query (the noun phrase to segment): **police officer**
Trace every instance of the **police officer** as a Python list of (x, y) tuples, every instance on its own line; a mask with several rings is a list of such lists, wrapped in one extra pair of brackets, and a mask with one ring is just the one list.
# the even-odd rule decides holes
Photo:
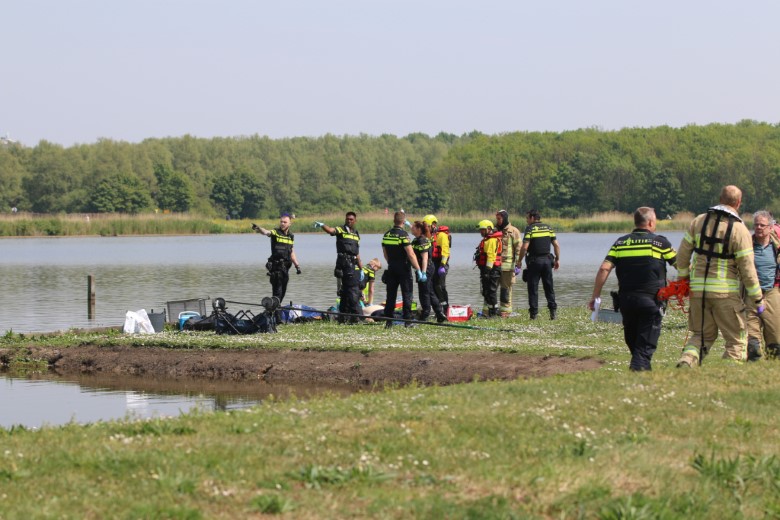
[(679, 360), (677, 367), (690, 367), (700, 364), (720, 331), (725, 343), (724, 358), (740, 362), (746, 360), (746, 308), (740, 294), (740, 281), (746, 293), (749, 309), (760, 314), (764, 307), (762, 294), (755, 268), (752, 238), (738, 213), (741, 203), (742, 192), (738, 187), (731, 185), (721, 189), (720, 203), (694, 219), (682, 239), (678, 253), (677, 267), (679, 280), (689, 279), (691, 292), (688, 325), (691, 334)]
[[(414, 268), (418, 282), (427, 280), (426, 274), (421, 271), (412, 247), (408, 234), (403, 228), (406, 218), (405, 213), (397, 211), (394, 215), (393, 227), (383, 235), (382, 246), (384, 257), (388, 265), (382, 280), (387, 286), (387, 294), (384, 312), (384, 317), (393, 318), (398, 288), (401, 288), (403, 304), (403, 319), (412, 319), (411, 306), (413, 294), (413, 281), (410, 267)], [(392, 320), (386, 320), (385, 328), (389, 328), (393, 325)], [(406, 326), (412, 325), (408, 322)]]
[[(535, 209), (528, 211), (526, 216), (527, 226), (524, 231), (523, 242), (518, 257), (518, 265), (526, 256), (529, 309), (530, 319), (535, 320), (538, 314), (538, 286), (541, 279), (550, 314), (550, 319), (554, 320), (557, 316), (557, 306), (553, 284), (553, 270), (559, 269), (560, 249), (554, 230), (548, 225), (541, 222), (540, 212)], [(550, 253), (551, 245), (554, 251), (554, 257)]]
[(359, 252), (360, 235), (355, 226), (357, 218), (355, 212), (346, 212), (344, 226), (331, 227), (319, 221), (314, 223), (315, 228), (321, 228), (330, 235), (336, 237), (337, 259), (334, 275), (338, 280), (339, 312), (354, 315), (348, 318), (339, 316), (338, 320), (341, 324), (346, 322), (357, 323), (357, 315), (363, 314), (360, 307), (361, 293), (360, 284), (365, 276)]
[(655, 234), (657, 218), (653, 208), (641, 207), (634, 212), (635, 229), (629, 234), (622, 236), (614, 243), (597, 273), (592, 297), (588, 305), (591, 310), (595, 310), (595, 303), (611, 271), (616, 268), (619, 287), (619, 309), (622, 315), (625, 341), (631, 354), (630, 370), (635, 371), (651, 370), (651, 360), (656, 349), (661, 330), (662, 315), (662, 306), (656, 297), (659, 290), (666, 285), (666, 266), (676, 264), (676, 252), (665, 237)]
[[(283, 213), (280, 218), (279, 227), (272, 230), (267, 230), (253, 223), (251, 228), (255, 231), (271, 238), (271, 254), (266, 263), (267, 274), (270, 278), (270, 282), (272, 286), (272, 295), (277, 298), (281, 304), (283, 303), (289, 279), (289, 270), (294, 264), (297, 274), (301, 275), (301, 269), (293, 248), (294, 244), (294, 235), (290, 232), (291, 218), (288, 213)], [(277, 311), (277, 321), (281, 322), (281, 311)]]

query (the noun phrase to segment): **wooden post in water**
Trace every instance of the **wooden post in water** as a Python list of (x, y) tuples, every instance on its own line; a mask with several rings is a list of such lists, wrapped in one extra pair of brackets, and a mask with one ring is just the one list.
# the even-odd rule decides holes
[(88, 277), (88, 319), (90, 320), (94, 319), (95, 315), (95, 285), (94, 276), (90, 274)]

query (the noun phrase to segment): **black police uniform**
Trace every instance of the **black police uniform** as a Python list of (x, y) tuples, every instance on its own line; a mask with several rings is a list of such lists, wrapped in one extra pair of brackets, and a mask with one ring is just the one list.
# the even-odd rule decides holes
[[(411, 306), (413, 295), (413, 281), (410, 262), (407, 255), (405, 247), (411, 245), (409, 236), (405, 230), (400, 227), (394, 227), (383, 235), (382, 245), (387, 257), (388, 265), (382, 280), (387, 284), (387, 294), (384, 312), (384, 317), (393, 317), (398, 289), (400, 286), (403, 302), (403, 319), (411, 319)], [(387, 321), (386, 326), (392, 325), (392, 321)]]
[[(360, 237), (358, 231), (345, 226), (337, 226), (335, 230), (337, 254), (337, 260), (334, 274), (341, 280), (339, 295), (340, 299), (339, 306), (339, 313), (362, 314), (360, 306), (360, 268), (357, 261)], [(355, 323), (358, 318), (352, 317), (348, 320)], [(339, 318), (340, 322), (348, 321)]]
[(614, 243), (605, 259), (615, 266), (619, 287), (619, 309), (622, 315), (625, 341), (631, 353), (630, 369), (636, 371), (651, 370), (651, 359), (656, 349), (661, 330), (662, 314), (662, 304), (657, 299), (657, 291), (666, 285), (666, 264), (674, 265), (676, 261), (676, 252), (666, 238), (643, 229), (635, 229), (632, 233), (622, 236)]
[(428, 254), (428, 262), (426, 268), (427, 281), (417, 283), (421, 309), (420, 320), (426, 320), (430, 315), (432, 309), (440, 323), (446, 320), (443, 313), (441, 304), (433, 288), (434, 273), (437, 269), (432, 259), (431, 255), (433, 247), (431, 242), (427, 237), (421, 236), (413, 239), (411, 243), (413, 249), (419, 265), (422, 269), (422, 255), (427, 252)]
[(555, 231), (548, 225), (538, 221), (527, 226), (524, 232), (523, 241), (529, 243), (526, 253), (526, 263), (528, 270), (527, 277), (529, 312), (533, 318), (538, 314), (538, 286), (541, 278), (548, 308), (552, 314), (557, 310), (553, 282), (553, 263), (554, 259), (550, 252), (552, 242), (556, 240)]
[(291, 258), (294, 242), (294, 235), (288, 231), (286, 234), (279, 228), (271, 230), (271, 255), (268, 259), (266, 266), (272, 287), (272, 294), (279, 299), (280, 304), (284, 304), (284, 300), (289, 280), (289, 270), (292, 264)]

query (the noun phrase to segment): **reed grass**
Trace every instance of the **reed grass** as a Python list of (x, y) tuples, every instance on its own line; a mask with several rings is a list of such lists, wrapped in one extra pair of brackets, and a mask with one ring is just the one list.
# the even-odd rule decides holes
[[(267, 229), (278, 226), (278, 219), (248, 219), (226, 220), (188, 214), (152, 214), (130, 215), (108, 214), (78, 214), (44, 215), (20, 213), (13, 215), (0, 215), (0, 237), (91, 236), (158, 235), (225, 234), (252, 233), (251, 224), (255, 223)], [(559, 232), (627, 232), (633, 229), (632, 215), (609, 212), (575, 219), (561, 218), (542, 219)], [(437, 213), (440, 224), (448, 226), (453, 233), (477, 232), (477, 223), (484, 218), (495, 222), (495, 215), (491, 212), (472, 212), (467, 214)], [(342, 212), (316, 215), (296, 215), (292, 228), (294, 233), (317, 232), (312, 226), (315, 221), (321, 221), (333, 226), (342, 224), (345, 218)], [(385, 215), (383, 211), (358, 214), (358, 229), (363, 233), (383, 233), (392, 227), (392, 214)], [(672, 220), (659, 221), (658, 230), (685, 230), (693, 215), (685, 214)], [(521, 215), (510, 216), (512, 223), (522, 231), (526, 225), (525, 217)], [(421, 220), (425, 215), (411, 213), (406, 216), (410, 221)]]
[(606, 362), (601, 370), (546, 378), (422, 388), (414, 386), (341, 398), (326, 396), (305, 401), (269, 401), (248, 410), (212, 413), (194, 412), (175, 418), (0, 430), (0, 511), (3, 518), (244, 518), (271, 514), (284, 518), (769, 518), (780, 516), (780, 444), (776, 443), (779, 362), (736, 365), (718, 358), (723, 346), (717, 343), (701, 369), (682, 371), (673, 368), (685, 334), (685, 319), (676, 311), (667, 315), (652, 373), (630, 374), (620, 326), (589, 321), (585, 309), (562, 309), (560, 320), (531, 322), (521, 317), (499, 322), (517, 329), (517, 334), (429, 328), (385, 332), (380, 326), (345, 327), (318, 323), (283, 327), (279, 334), (254, 335), (250, 340), (202, 334), (167, 334), (158, 338), (100, 334), (21, 338), (12, 334), (0, 339), (0, 346), (23, 349), (31, 343), (55, 345), (132, 343), (141, 347), (158, 342), (176, 348), (362, 348), (367, 355), (378, 349), (489, 349), (515, 353), (598, 357)]

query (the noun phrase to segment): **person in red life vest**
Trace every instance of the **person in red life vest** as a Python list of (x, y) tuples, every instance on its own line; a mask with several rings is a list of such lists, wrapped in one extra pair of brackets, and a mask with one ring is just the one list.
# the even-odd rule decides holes
[(498, 313), (498, 291), (501, 275), (502, 253), (502, 232), (494, 230), (493, 223), (489, 220), (481, 220), (478, 225), (482, 239), (475, 254), (475, 259), (480, 271), (481, 292), (484, 298), (483, 311), (483, 317), (495, 317)]
[(435, 268), (433, 282), (433, 287), (436, 295), (442, 307), (445, 317), (448, 313), (449, 303), (446, 279), (449, 269), (449, 263), (451, 243), (451, 237), (448, 226), (439, 225), (437, 218), (434, 215), (430, 214), (424, 217), (423, 221), (431, 227), (432, 241), (432, 250), (431, 255)]
[(433, 310), (436, 316), (437, 322), (441, 323), (447, 321), (446, 317), (443, 313), (441, 305), (433, 289), (433, 274), (436, 268), (431, 258), (432, 245), (431, 240), (431, 232), (429, 226), (425, 222), (415, 221), (411, 227), (411, 231), (414, 238), (411, 244), (421, 269), (427, 276), (427, 280), (423, 281), (418, 281), (418, 291), (421, 308), (419, 319), (424, 321), (427, 320)]

